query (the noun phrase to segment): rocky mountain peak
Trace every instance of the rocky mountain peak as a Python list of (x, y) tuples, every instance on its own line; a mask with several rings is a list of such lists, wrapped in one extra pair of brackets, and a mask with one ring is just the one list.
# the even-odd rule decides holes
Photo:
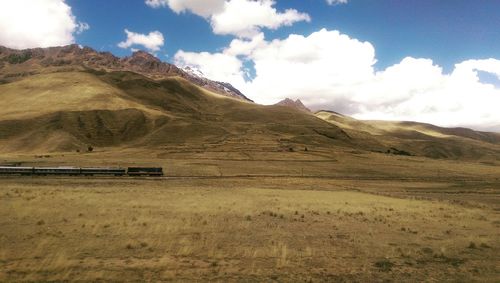
[(134, 52), (133, 53), (131, 57), (131, 58), (137, 60), (142, 60), (152, 62), (161, 62), (161, 60), (151, 54), (147, 52), (142, 50), (139, 50)]
[(277, 105), (284, 106), (296, 109), (302, 111), (307, 112), (311, 112), (310, 109), (305, 106), (300, 99), (296, 99), (295, 101), (289, 98), (286, 98), (276, 104)]
[(204, 77), (204, 73), (200, 70), (197, 68), (189, 66), (187, 66), (181, 69), (187, 73), (198, 77)]

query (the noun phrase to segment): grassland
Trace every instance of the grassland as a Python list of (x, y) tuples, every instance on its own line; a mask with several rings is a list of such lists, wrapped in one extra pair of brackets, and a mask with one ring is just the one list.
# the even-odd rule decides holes
[(437, 282), (448, 281), (471, 282), (497, 282), (499, 278), (500, 182), (498, 178), (498, 166), (482, 164), (368, 153), (337, 152), (328, 154), (322, 151), (265, 153), (198, 152), (136, 151), (125, 150), (120, 152), (106, 151), (84, 154), (69, 153), (47, 156), (13, 155), (3, 156), (3, 160), (35, 165), (70, 164), (85, 165), (122, 164), (161, 164), (169, 177), (161, 179), (99, 178), (2, 178), (0, 189), (0, 281), (35, 281), (68, 280), (101, 281), (230, 281), (329, 282), (334, 281), (383, 282)]

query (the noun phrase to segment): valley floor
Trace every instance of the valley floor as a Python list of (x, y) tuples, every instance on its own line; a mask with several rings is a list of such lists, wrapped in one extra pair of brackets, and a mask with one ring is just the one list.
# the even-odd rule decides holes
[[(205, 179), (147, 180), (8, 178), (3, 180), (0, 195), (0, 281), (81, 280), (159, 281), (163, 280), (266, 281), (337, 281), (442, 281), (447, 280), (491, 282), (498, 280), (500, 218), (487, 199), (480, 196), (473, 203), (465, 194), (459, 202), (446, 200), (446, 195), (453, 195), (453, 184), (389, 183), (386, 189), (377, 190), (378, 195), (370, 193), (375, 187), (384, 188), (384, 182), (374, 181), (362, 183), (309, 178)], [(498, 197), (498, 191), (494, 191), (491, 196)]]
[[(496, 177), (496, 166), (464, 163), (454, 166), (452, 162), (380, 155), (376, 166), (365, 161), (364, 156), (347, 155), (323, 156), (320, 152), (307, 155), (294, 153), (288, 157), (250, 155), (253, 161), (243, 161), (233, 156), (216, 158), (217, 152), (205, 158), (192, 154), (162, 160), (158, 156), (152, 161), (163, 164), (169, 177), (159, 179), (147, 178), (106, 178), (0, 177), (0, 281), (165, 281), (326, 282), (347, 281), (370, 282), (441, 282), (446, 281), (475, 282), (498, 282), (500, 271), (500, 183)], [(8, 156), (5, 160), (41, 165), (75, 162), (75, 157), (54, 156), (46, 158), (22, 156)], [(109, 157), (103, 154), (82, 156), (78, 164), (100, 164)], [(124, 152), (121, 156), (125, 162), (128, 157)]]

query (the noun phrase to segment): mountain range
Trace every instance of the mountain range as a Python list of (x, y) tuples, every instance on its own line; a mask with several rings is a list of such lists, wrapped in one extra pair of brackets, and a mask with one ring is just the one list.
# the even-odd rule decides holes
[[(113, 71), (128, 71), (137, 73), (152, 79), (162, 79), (172, 77), (181, 77), (198, 86), (219, 94), (244, 100), (249, 100), (238, 90), (228, 83), (213, 81), (179, 68), (174, 65), (163, 62), (152, 55), (144, 51), (136, 51), (131, 56), (123, 58), (119, 58), (108, 52), (98, 52), (89, 47), (84, 47), (74, 44), (70, 46), (46, 48), (38, 48), (22, 50), (15, 50), (0, 46), (0, 78), (5, 82), (12, 81), (13, 78), (27, 76), (34, 74), (58, 71), (77, 71), (92, 70), (108, 72)], [(9, 68), (2, 68), (7, 64)]]
[(163, 150), (175, 148), (196, 148), (207, 151), (249, 151), (350, 150), (383, 154), (476, 160), (500, 161), (500, 134), (476, 131), (462, 128), (443, 128), (427, 124), (411, 122), (362, 121), (331, 111), (320, 111), (313, 113), (298, 100), (287, 99), (275, 105), (267, 106), (256, 104), (228, 83), (213, 81), (192, 69), (182, 69), (164, 62), (143, 51), (134, 52), (130, 57), (119, 58), (107, 52), (97, 52), (89, 47), (71, 46), (17, 50), (0, 47), (0, 149), (4, 152), (59, 152), (74, 151), (91, 146), (108, 150), (131, 148)]

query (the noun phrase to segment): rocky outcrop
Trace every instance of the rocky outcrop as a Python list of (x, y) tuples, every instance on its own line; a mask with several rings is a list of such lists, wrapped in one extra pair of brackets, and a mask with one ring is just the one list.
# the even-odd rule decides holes
[(298, 110), (306, 112), (312, 112), (298, 99), (294, 100), (287, 98), (277, 103), (276, 105), (284, 106), (292, 108)]

